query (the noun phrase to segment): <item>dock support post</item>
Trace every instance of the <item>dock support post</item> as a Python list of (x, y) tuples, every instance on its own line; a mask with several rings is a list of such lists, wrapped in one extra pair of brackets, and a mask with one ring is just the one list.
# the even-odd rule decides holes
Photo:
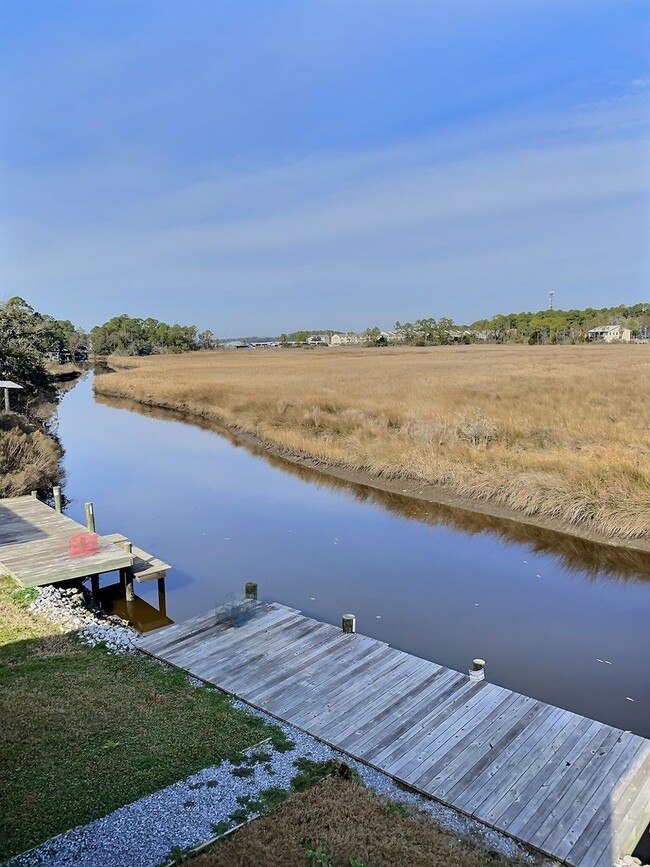
[(99, 604), (99, 574), (95, 574), (90, 576), (92, 597), (95, 604)]
[(6, 413), (10, 412), (9, 390), (6, 386), (4, 389), (4, 409)]
[(245, 598), (248, 599), (257, 600), (258, 596), (258, 586), (256, 582), (247, 582), (245, 585)]
[(166, 616), (166, 603), (165, 580), (165, 575), (164, 575), (157, 579), (158, 595), (158, 610), (162, 616)]
[[(132, 572), (129, 568), (123, 569), (125, 588), (125, 596), (127, 602), (133, 602), (135, 598), (134, 585), (134, 577)], [(127, 553), (132, 553), (132, 543), (126, 540), (123, 544), (124, 551)]]
[(38, 491), (36, 490), (32, 490), (31, 492), (31, 496), (35, 499), (38, 499)]
[(54, 505), (55, 510), (60, 513), (62, 512), (62, 504), (61, 489), (58, 485), (53, 487), (53, 491)]
[(93, 533), (96, 532), (95, 518), (94, 513), (94, 507), (92, 502), (86, 502), (85, 506), (86, 524), (88, 531)]
[(485, 669), (486, 661), (480, 658), (477, 658), (472, 661), (472, 667), (469, 672), (470, 680), (476, 682), (484, 680), (485, 676)]
[(356, 619), (355, 615), (351, 614), (344, 614), (342, 617), (342, 629), (344, 633), (349, 634), (354, 634), (356, 631)]

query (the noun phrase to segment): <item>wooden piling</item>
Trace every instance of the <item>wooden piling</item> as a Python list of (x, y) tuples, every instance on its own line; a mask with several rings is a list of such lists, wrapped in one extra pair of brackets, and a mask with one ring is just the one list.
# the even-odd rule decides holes
[(162, 616), (166, 616), (166, 603), (165, 580), (165, 575), (157, 579), (158, 595), (158, 610)]
[[(131, 570), (127, 568), (124, 570), (125, 597), (127, 602), (132, 602), (135, 600), (134, 581), (134, 576)], [(128, 541), (123, 541), (123, 548), (126, 553), (132, 553), (132, 543)]]
[(355, 615), (351, 614), (344, 614), (342, 617), (342, 629), (344, 633), (348, 634), (352, 634), (356, 632), (356, 619)]
[(55, 510), (60, 513), (62, 512), (62, 501), (61, 490), (60, 486), (54, 486), (53, 490), (54, 506)]
[(4, 389), (4, 409), (6, 413), (10, 413), (9, 391), (9, 390), (6, 386)]
[(472, 662), (472, 667), (469, 672), (470, 679), (473, 681), (482, 681), (485, 676), (485, 667), (486, 663), (484, 659), (479, 658), (475, 658)]
[(99, 588), (100, 590), (99, 581), (99, 574), (95, 574), (90, 576), (91, 584), (91, 590), (93, 599), (96, 604), (100, 603), (99, 602)]
[(257, 600), (258, 596), (258, 586), (256, 582), (247, 582), (245, 585), (245, 598), (250, 599)]
[(32, 490), (31, 492), (31, 496), (36, 499), (38, 499), (38, 491), (36, 490)]
[(86, 502), (85, 506), (86, 524), (88, 531), (93, 533), (96, 532), (96, 528), (94, 512), (94, 507), (92, 502)]

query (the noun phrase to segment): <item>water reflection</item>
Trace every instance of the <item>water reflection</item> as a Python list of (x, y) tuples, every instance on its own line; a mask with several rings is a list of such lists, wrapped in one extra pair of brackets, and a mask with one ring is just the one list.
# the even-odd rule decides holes
[(109, 614), (117, 615), (142, 633), (155, 630), (164, 626), (171, 625), (174, 621), (166, 615), (166, 599), (165, 578), (158, 582), (157, 606), (148, 602), (136, 594), (134, 599), (128, 600), (125, 595), (125, 588), (123, 582), (117, 581), (100, 587), (97, 600), (103, 609)]

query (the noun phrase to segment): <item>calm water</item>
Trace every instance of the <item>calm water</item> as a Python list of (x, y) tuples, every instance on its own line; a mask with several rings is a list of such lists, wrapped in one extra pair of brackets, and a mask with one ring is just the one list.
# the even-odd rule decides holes
[[(174, 566), (167, 579), (167, 614), (176, 621), (198, 614), (242, 590), (246, 580), (258, 580), (261, 597), (291, 605), (318, 619), (339, 624), (342, 612), (356, 613), (358, 630), (455, 669), (466, 671), (473, 657), (485, 657), (490, 681), (597, 719), (650, 737), (650, 558), (603, 555), (603, 549), (544, 533), (531, 533), (518, 527), (368, 492), (361, 487), (327, 482), (312, 474), (290, 470), (214, 432), (160, 413), (133, 412), (133, 405), (95, 402), (89, 378), (65, 395), (59, 410), (59, 432), (66, 450), (68, 514), (83, 522), (83, 502), (94, 501), (99, 533), (120, 532)], [(157, 603), (156, 581), (136, 587), (138, 595), (155, 607)]]

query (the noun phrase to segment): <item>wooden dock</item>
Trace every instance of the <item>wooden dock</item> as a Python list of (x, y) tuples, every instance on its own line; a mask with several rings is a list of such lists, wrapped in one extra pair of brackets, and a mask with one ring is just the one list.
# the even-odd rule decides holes
[(142, 651), (181, 668), (418, 790), (572, 867), (611, 867), (618, 856), (631, 853), (650, 820), (650, 741), (484, 681), (474, 683), (468, 676), (397, 650), (380, 641), (311, 619), (287, 606), (248, 601), (249, 615), (238, 626), (215, 611), (162, 629), (139, 640)]
[(137, 548), (126, 552), (123, 543), (126, 538), (118, 534), (111, 536), (96, 536), (96, 542), (86, 554), (82, 546), (76, 554), (70, 542), (90, 533), (86, 527), (31, 496), (0, 499), (0, 570), (9, 573), (24, 587), (33, 587), (117, 571), (133, 575), (139, 581), (164, 577), (170, 566)]

